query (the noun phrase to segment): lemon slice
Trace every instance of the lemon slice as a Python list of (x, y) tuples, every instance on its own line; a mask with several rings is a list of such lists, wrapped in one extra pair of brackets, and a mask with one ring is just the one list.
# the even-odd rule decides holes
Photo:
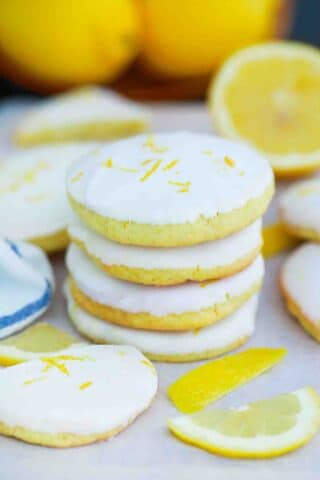
[(5, 366), (13, 365), (18, 363), (37, 358), (45, 353), (46, 355), (55, 354), (59, 351), (66, 351), (70, 347), (76, 344), (81, 345), (78, 339), (59, 329), (50, 324), (43, 322), (34, 325), (20, 333), (4, 340), (0, 341), (0, 365)]
[(278, 363), (286, 354), (287, 350), (283, 348), (253, 348), (216, 360), (207, 363), (188, 372), (168, 387), (168, 396), (179, 410), (184, 413), (192, 413), (205, 407), (207, 404), (220, 398), (232, 390), (244, 384)]
[(318, 49), (294, 42), (273, 42), (258, 45), (241, 50), (230, 58), (224, 65), (216, 77), (209, 90), (209, 104), (216, 129), (228, 137), (245, 141), (267, 155), (276, 173), (282, 175), (304, 174), (314, 170), (320, 166), (320, 53)]
[(267, 259), (293, 247), (297, 246), (298, 242), (296, 238), (288, 233), (282, 225), (278, 223), (270, 225), (263, 228), (263, 233), (262, 231), (263, 239), (263, 245), (262, 252), (265, 259)]
[(257, 458), (264, 458), (278, 456), (296, 449), (308, 442), (317, 431), (320, 425), (320, 397), (312, 388), (307, 387), (288, 394), (280, 395), (271, 399), (260, 401), (235, 409), (211, 409), (188, 416), (181, 416), (168, 421), (169, 428), (177, 437), (186, 442), (200, 447), (216, 454), (230, 457)]

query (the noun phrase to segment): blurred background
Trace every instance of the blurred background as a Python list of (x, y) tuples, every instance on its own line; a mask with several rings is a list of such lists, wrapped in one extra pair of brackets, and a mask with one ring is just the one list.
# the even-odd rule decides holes
[(201, 98), (205, 93), (209, 79), (222, 62), (232, 53), (243, 46), (273, 38), (288, 38), (316, 45), (320, 45), (320, 0), (196, 0), (79, 0), (0, 0), (0, 94), (1, 98), (20, 93), (31, 93), (37, 95), (47, 95), (85, 84), (95, 84), (108, 85), (130, 97), (140, 100), (173, 100)]

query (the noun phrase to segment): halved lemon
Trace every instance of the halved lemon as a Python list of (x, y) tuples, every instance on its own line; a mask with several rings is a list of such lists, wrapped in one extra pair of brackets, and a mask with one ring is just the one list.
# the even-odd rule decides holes
[(308, 173), (320, 167), (320, 52), (317, 48), (293, 42), (272, 42), (258, 45), (241, 50), (230, 58), (223, 66), (209, 88), (209, 105), (215, 128), (227, 137), (245, 141), (268, 156), (276, 174), (289, 176)]
[(23, 331), (4, 340), (0, 341), (0, 366), (9, 366), (29, 360), (37, 358), (44, 354), (47, 356), (54, 355), (58, 352), (66, 352), (71, 347), (85, 345), (84, 343), (80, 343), (78, 339), (46, 322), (35, 324)]
[(230, 409), (226, 410), (217, 408), (203, 411), (189, 416), (181, 416), (168, 421), (168, 426), (172, 433), (185, 442), (198, 446), (218, 455), (239, 458), (264, 458), (282, 455), (298, 448), (306, 443), (315, 435), (320, 425), (320, 396), (309, 386), (291, 393), (280, 395), (271, 399), (255, 402), (236, 409)]

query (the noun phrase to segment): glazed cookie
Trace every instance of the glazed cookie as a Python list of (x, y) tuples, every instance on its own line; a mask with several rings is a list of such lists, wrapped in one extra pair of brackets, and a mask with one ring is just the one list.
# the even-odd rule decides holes
[(147, 130), (149, 125), (149, 116), (146, 110), (135, 103), (124, 98), (109, 90), (97, 87), (86, 87), (58, 95), (31, 109), (19, 123), (14, 136), (16, 143), (24, 146), (28, 146), (43, 143), (61, 142), (79, 140), (95, 140), (114, 139), (136, 134)]
[(302, 245), (289, 256), (282, 269), (280, 280), (281, 290), (286, 300), (289, 311), (295, 316), (307, 332), (320, 342), (320, 298), (319, 294), (320, 276), (320, 245), (312, 243)]
[(299, 237), (306, 239), (310, 239), (320, 241), (320, 178), (315, 178), (305, 181), (299, 182), (290, 187), (280, 198), (279, 206), (281, 219), (286, 229), (291, 233)]
[(45, 357), (20, 364), (0, 371), (0, 388), (1, 392), (0, 413), (0, 434), (17, 438), (26, 442), (53, 447), (70, 447), (87, 444), (112, 437), (121, 431), (149, 406), (156, 392), (157, 386), (157, 375), (154, 367), (145, 357), (132, 347), (102, 346), (88, 346), (80, 349), (76, 348), (68, 355)]
[(21, 242), (14, 243), (0, 238), (0, 338), (6, 337), (22, 329), (30, 324), (45, 312), (51, 303), (53, 293), (54, 283), (52, 271), (49, 263), (45, 255), (40, 248)]
[(73, 216), (66, 197), (64, 181), (67, 170), (75, 159), (96, 148), (95, 144), (71, 144), (67, 146), (47, 147), (40, 147), (21, 152), (8, 154), (1, 160), (0, 177), (0, 235), (19, 240), (28, 240), (49, 252), (65, 248), (68, 242), (66, 228)]
[(210, 135), (184, 132), (147, 136), (143, 135), (106, 145), (73, 166), (68, 173), (67, 187), (71, 204), (76, 212), (89, 227), (112, 240), (126, 244), (159, 247), (166, 247), (190, 245), (225, 237), (248, 226), (262, 215), (270, 202), (274, 188), (273, 173), (267, 161), (253, 150), (244, 145)]
[(220, 278), (231, 275), (241, 270), (250, 264), (259, 253), (262, 244), (261, 235), (261, 221), (259, 220), (249, 226), (223, 239), (186, 247), (157, 248), (123, 245), (112, 241), (89, 229), (82, 223), (78, 222), (71, 225), (68, 230), (71, 240), (86, 252), (98, 266), (112, 276), (128, 281), (150, 285), (171, 285), (185, 282), (189, 280), (198, 281)]
[(244, 270), (232, 276), (219, 280), (200, 283), (191, 282), (176, 286), (161, 287), (140, 285), (113, 278), (108, 275), (92, 263), (82, 250), (72, 243), (68, 250), (66, 259), (67, 267), (71, 277), (70, 282), (71, 294), (78, 305), (89, 313), (102, 319), (121, 325), (129, 327), (153, 330), (185, 330), (203, 327), (211, 324), (232, 313), (238, 308), (249, 298), (260, 289), (264, 272), (262, 256), (260, 256)]
[(77, 330), (84, 336), (97, 343), (106, 343), (129, 344), (144, 352), (146, 356), (152, 360), (164, 362), (183, 362), (207, 359), (227, 352), (243, 344), (253, 332), (254, 328), (257, 299), (256, 294), (232, 314), (217, 324), (200, 329), (186, 332), (157, 332), (127, 328), (104, 321), (91, 315), (77, 305), (67, 289), (66, 293), (69, 317)]

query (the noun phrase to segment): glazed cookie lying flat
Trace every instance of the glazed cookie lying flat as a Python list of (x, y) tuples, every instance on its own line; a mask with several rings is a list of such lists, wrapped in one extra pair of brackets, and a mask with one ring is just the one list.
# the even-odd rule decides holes
[(186, 332), (156, 332), (126, 328), (98, 319), (76, 305), (67, 288), (66, 292), (69, 317), (77, 330), (84, 336), (97, 343), (106, 343), (129, 344), (144, 352), (146, 356), (152, 360), (164, 362), (180, 362), (193, 361), (210, 358), (227, 352), (243, 344), (253, 332), (257, 302), (257, 296), (252, 297), (235, 312), (217, 324), (200, 329)]
[(241, 270), (254, 260), (261, 248), (261, 221), (259, 220), (246, 228), (223, 239), (186, 247), (167, 248), (143, 247), (124, 245), (114, 242), (89, 229), (82, 223), (74, 223), (69, 228), (69, 235), (72, 241), (85, 251), (96, 264), (110, 275), (128, 281), (150, 285), (171, 285), (185, 282), (189, 280), (198, 281), (220, 278), (233, 274)]
[(44, 102), (27, 113), (18, 126), (15, 133), (15, 141), (21, 145), (28, 146), (43, 143), (47, 143), (80, 140), (94, 140), (113, 139), (136, 134), (145, 131), (149, 125), (149, 117), (146, 110), (135, 103), (130, 101), (111, 91), (97, 87), (86, 87), (67, 93), (61, 94)]
[(40, 147), (21, 152), (8, 154), (1, 160), (0, 177), (0, 235), (15, 239), (27, 240), (38, 245), (49, 252), (65, 248), (68, 242), (66, 228), (73, 216), (66, 197), (64, 181), (67, 170), (75, 159), (95, 148), (95, 144), (71, 145), (66, 146), (48, 147)]
[(273, 174), (268, 162), (255, 151), (244, 145), (206, 134), (179, 132), (149, 136), (143, 135), (106, 145), (73, 166), (69, 171), (67, 186), (71, 205), (89, 227), (114, 241), (127, 244), (164, 247), (190, 245), (224, 237), (244, 228), (262, 216), (273, 194)]
[(51, 303), (53, 293), (54, 283), (52, 271), (49, 263), (46, 257), (40, 248), (21, 242), (14, 243), (0, 238), (0, 338), (6, 337), (22, 329), (31, 323), (45, 312)]
[(310, 239), (320, 241), (320, 179), (318, 178), (299, 182), (290, 187), (280, 198), (279, 206), (281, 219), (286, 229), (291, 233), (299, 237), (306, 239)]
[(84, 252), (72, 243), (68, 250), (66, 261), (68, 270), (71, 276), (70, 286), (72, 295), (77, 304), (82, 308), (93, 315), (108, 321), (125, 326), (153, 330), (185, 330), (203, 327), (211, 324), (233, 312), (249, 298), (259, 290), (262, 282), (264, 269), (261, 255), (244, 270), (232, 276), (211, 282), (196, 283), (190, 282), (182, 285), (162, 287), (139, 285), (110, 277), (91, 262)]
[(26, 442), (55, 447), (69, 447), (91, 443), (111, 437), (120, 432), (150, 405), (157, 388), (157, 376), (154, 367), (145, 357), (132, 347), (102, 346), (89, 346), (74, 350), (70, 354), (30, 361), (0, 371), (0, 388), (1, 392), (0, 415), (0, 434), (15, 437)]
[(280, 280), (281, 289), (286, 300), (289, 311), (295, 316), (308, 333), (320, 342), (320, 298), (319, 294), (320, 276), (320, 245), (310, 243), (303, 245), (297, 249), (289, 256), (282, 269)]

